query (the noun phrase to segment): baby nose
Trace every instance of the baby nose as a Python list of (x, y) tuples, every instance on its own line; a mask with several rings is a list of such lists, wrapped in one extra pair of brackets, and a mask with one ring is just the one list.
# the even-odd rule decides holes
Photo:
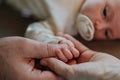
[(95, 21), (94, 24), (95, 30), (99, 31), (105, 29), (106, 27), (105, 23), (97, 21)]

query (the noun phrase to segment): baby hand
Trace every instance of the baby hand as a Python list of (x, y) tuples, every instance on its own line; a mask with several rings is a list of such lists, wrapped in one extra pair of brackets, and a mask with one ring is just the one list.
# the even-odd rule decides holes
[[(63, 54), (65, 58), (63, 60), (63, 57), (59, 58), (65, 62), (67, 62), (67, 61), (72, 59), (75, 58), (79, 57), (80, 54), (78, 50), (77, 50), (72, 42), (66, 39), (65, 39), (61, 41), (57, 44), (61, 45), (61, 49), (62, 47), (61, 51), (59, 51), (55, 54), (58, 54), (60, 56), (59, 52), (60, 53)], [(65, 60), (66, 57), (67, 60)]]
[(79, 54), (79, 52), (70, 41), (66, 40), (67, 41), (62, 41), (57, 44), (48, 44), (48, 53), (56, 57), (65, 62), (67, 62), (72, 59), (75, 58), (79, 57), (80, 52)]

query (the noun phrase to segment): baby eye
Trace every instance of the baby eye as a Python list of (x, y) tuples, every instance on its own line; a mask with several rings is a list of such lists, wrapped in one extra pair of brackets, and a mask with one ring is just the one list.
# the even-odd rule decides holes
[(107, 30), (105, 30), (105, 35), (108, 40), (109, 38), (109, 31)]
[(107, 11), (106, 6), (103, 11), (103, 15), (105, 19), (107, 16)]

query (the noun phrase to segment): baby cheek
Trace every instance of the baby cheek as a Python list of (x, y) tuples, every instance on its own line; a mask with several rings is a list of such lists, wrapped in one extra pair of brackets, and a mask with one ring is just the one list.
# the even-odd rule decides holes
[(94, 38), (96, 40), (102, 40), (106, 39), (106, 37), (103, 31), (97, 31), (96, 33), (95, 31)]

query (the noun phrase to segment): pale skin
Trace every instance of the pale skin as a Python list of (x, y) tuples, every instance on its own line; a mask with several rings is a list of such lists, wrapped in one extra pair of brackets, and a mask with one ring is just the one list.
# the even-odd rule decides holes
[(84, 0), (84, 2), (81, 8), (80, 13), (81, 15), (81, 13), (88, 16), (92, 21), (94, 25), (95, 29), (94, 39), (100, 39), (98, 40), (103, 39), (111, 40), (116, 39), (120, 39), (120, 34), (119, 36), (120, 32), (120, 18), (119, 13), (120, 15), (120, 9), (119, 9), (120, 7), (119, 2), (120, 4), (120, 0)]
[[(85, 0), (81, 8), (80, 13), (87, 15), (92, 21), (94, 25), (95, 29), (95, 32), (94, 39), (119, 39), (120, 37), (120, 22), (119, 24), (120, 16), (119, 17), (120, 9), (119, 11), (120, 4), (119, 6), (120, 0)], [(68, 41), (63, 41), (64, 43), (62, 44), (67, 44), (71, 46), (75, 45), (72, 43), (70, 42), (72, 41), (66, 40)], [(69, 52), (70, 54), (70, 51)]]
[[(61, 41), (57, 44), (53, 44), (54, 45), (55, 45), (61, 50), (56, 50), (56, 55), (57, 53), (58, 58), (65, 62), (67, 62), (73, 58), (75, 58), (79, 57), (80, 54), (78, 50), (77, 50), (72, 42), (66, 39)], [(51, 44), (51, 45), (52, 45), (52, 44)]]
[(91, 50), (78, 41), (74, 39), (74, 38), (69, 35), (65, 34), (58, 34), (61, 36), (66, 38), (74, 43), (76, 48), (81, 52), (81, 54), (77, 60), (77, 64), (73, 65), (69, 65), (57, 59), (53, 58), (48, 58), (41, 60), (40, 64), (45, 65), (43, 66), (47, 66), (56, 73), (61, 76), (66, 80), (119, 80), (120, 78), (120, 71), (119, 73), (120, 67), (120, 60), (117, 58), (108, 54), (100, 52), (98, 52)]
[[(78, 57), (79, 55), (79, 54), (76, 49), (76, 53), (74, 54), (69, 53), (64, 50), (64, 49), (68, 49), (68, 46), (63, 44), (49, 44), (41, 43), (37, 41), (32, 40), (20, 37), (7, 37), (5, 38), (1, 38), (0, 41), (0, 79), (3, 80), (58, 80), (61, 78), (57, 76), (57, 75), (50, 71), (46, 70), (47, 71), (42, 71), (42, 69), (37, 69), (35, 66), (35, 59), (40, 59), (48, 57), (56, 57), (63, 61), (68, 60), (74, 57), (74, 56)], [(64, 60), (64, 56), (66, 59)], [(60, 52), (60, 54), (57, 53)], [(68, 56), (70, 57), (65, 57)]]
[(85, 1), (81, 9), (80, 13), (82, 13), (88, 16), (92, 21), (95, 27), (95, 37), (93, 38), (98, 39), (120, 39), (120, 21), (119, 23), (120, 19), (120, 15), (119, 17), (120, 11), (120, 7), (119, 3), (120, 5), (120, 0), (85, 0)]
[[(88, 62), (87, 64), (81, 65), (74, 65), (70, 66), (60, 61), (53, 58), (52, 58), (48, 61), (49, 60), (45, 60), (49, 62), (48, 67), (49, 65), (52, 70), (54, 69), (58, 72), (55, 73), (57, 73), (65, 78), (66, 76), (62, 73), (66, 73), (64, 69), (67, 69), (69, 72), (67, 79), (70, 80), (76, 80), (85, 79), (87, 80), (86, 77), (91, 78), (97, 80), (96, 77), (99, 77), (97, 73), (98, 71), (96, 72), (90, 73), (92, 72), (88, 70), (91, 70), (95, 68), (92, 66), (96, 65), (97, 67), (101, 66), (100, 69), (100, 71), (103, 71), (103, 68), (101, 67), (108, 68), (115, 65), (117, 69), (119, 69), (117, 67), (120, 67), (119, 64), (120, 63), (118, 59), (112, 56), (105, 54), (93, 51), (81, 45), (81, 48), (78, 47), (80, 44), (79, 43), (72, 39), (68, 37), (67, 38), (73, 42), (71, 45), (71, 42), (69, 41), (61, 41), (59, 45), (56, 47), (61, 49), (59, 51), (58, 48), (56, 52), (61, 54), (63, 55), (57, 55), (53, 54), (48, 56), (44, 55), (43, 54), (40, 58), (37, 54), (32, 54), (36, 52), (34, 52), (30, 51), (35, 48), (28, 46), (26, 47), (30, 49), (28, 50), (27, 51), (24, 45), (23, 47), (23, 43), (19, 44), (19, 40), (18, 42), (15, 41), (19, 39), (17, 38), (13, 38), (13, 42), (11, 38), (4, 39), (7, 40), (10, 44), (10, 45), (6, 44), (3, 45), (9, 47), (9, 51), (6, 50), (8, 50), (7, 48), (1, 49), (0, 50), (2, 58), (1, 57), (0, 64), (3, 66), (0, 66), (0, 70), (2, 70), (0, 74), (1, 79), (6, 80), (10, 79), (13, 80), (44, 80), (42, 79), (51, 80), (58, 80), (58, 76), (57, 76), (53, 73), (49, 71), (44, 71), (38, 70), (34, 68), (34, 62), (33, 58), (39, 58), (41, 59), (41, 57), (45, 58), (46, 57), (50, 57), (56, 56), (61, 60), (65, 62), (66, 62), (74, 57), (78, 57), (79, 55), (78, 51), (75, 48), (76, 47), (82, 53), (86, 53), (84, 56), (83, 54), (81, 59), (77, 61), (81, 63)], [(80, 13), (82, 13), (86, 15), (91, 19), (94, 24), (96, 30), (95, 35), (95, 39), (119, 39), (120, 37), (119, 33), (120, 27), (119, 18), (120, 20), (119, 13), (120, 13), (119, 8), (120, 7), (119, 5), (120, 1), (118, 0), (86, 0), (86, 1), (82, 8)], [(76, 76), (72, 74), (71, 70), (74, 71), (78, 72), (78, 74), (81, 74), (85, 76), (84, 78), (81, 78), (81, 76), (74, 77)], [(115, 78), (108, 78), (104, 80), (119, 80), (119, 73), (118, 76)], [(89, 68), (84, 66), (88, 66), (90, 65), (91, 66), (90, 69), (86, 70), (83, 68)], [(18, 47), (21, 47), (22, 45), (22, 50), (18, 50)], [(74, 48), (69, 48), (71, 49), (69, 52), (68, 48), (70, 46)], [(30, 61), (32, 62), (32, 65), (27, 63)], [(41, 49), (35, 49), (35, 51), (39, 51)], [(103, 61), (105, 65), (101, 65), (101, 64)], [(56, 68), (54, 64), (57, 64), (58, 65)], [(76, 51), (76, 53), (75, 54), (72, 52)], [(90, 63), (94, 60), (93, 64)], [(10, 67), (9, 68), (7, 67), (6, 69), (6, 65)], [(83, 70), (82, 72), (80, 71), (79, 70), (79, 69)], [(13, 46), (11, 46), (11, 42), (12, 42)], [(88, 51), (91, 54), (87, 54)], [(90, 72), (89, 74), (85, 74), (88, 72)], [(62, 69), (61, 69), (61, 65), (63, 66)], [(76, 45), (74, 47), (73, 43)], [(12, 55), (10, 55), (6, 54), (8, 53)], [(91, 57), (93, 55), (96, 57)], [(10, 43), (9, 40), (9, 39), (11, 39)], [(21, 53), (25, 53), (26, 54), (21, 54)], [(94, 54), (97, 53), (98, 53), (98, 55)], [(93, 74), (95, 73), (95, 75), (90, 75)], [(106, 4), (107, 2), (107, 6), (105, 6)], [(76, 43), (77, 43), (79, 44), (78, 46)], [(29, 58), (28, 60), (25, 58)], [(59, 74), (60, 69), (61, 71)], [(39, 73), (40, 71), (40, 74), (36, 74)], [(18, 46), (15, 45), (18, 44)], [(60, 64), (58, 63), (59, 61), (60, 63)], [(5, 64), (5, 65), (3, 64), (4, 62)], [(117, 70), (113, 70), (116, 71), (118, 71)], [(62, 36), (65, 37), (67, 36)], [(10, 74), (13, 73), (12, 75)], [(45, 76), (48, 75), (47, 77)], [(85, 48), (85, 52), (84, 50)]]

